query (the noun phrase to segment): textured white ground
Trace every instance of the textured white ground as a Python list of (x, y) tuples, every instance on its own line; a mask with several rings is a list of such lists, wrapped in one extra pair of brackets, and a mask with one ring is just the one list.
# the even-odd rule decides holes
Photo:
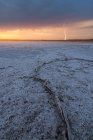
[[(54, 140), (59, 139), (57, 140), (62, 140), (61, 133), (62, 129), (61, 125), (62, 121), (56, 106), (55, 107), (55, 102), (53, 98), (48, 93), (45, 89), (43, 85), (43, 81), (47, 81), (49, 86), (52, 90), (55, 95), (59, 98), (62, 109), (65, 111), (68, 121), (70, 127), (71, 139), (74, 140), (93, 140), (93, 43), (88, 44), (82, 43), (83, 44), (78, 43), (74, 43), (48, 42), (47, 43), (41, 42), (24, 43), (24, 42), (17, 43), (9, 42), (3, 43), (3, 41), (0, 45), (0, 140)], [(41, 81), (37, 79), (36, 81), (33, 77), (38, 77)]]

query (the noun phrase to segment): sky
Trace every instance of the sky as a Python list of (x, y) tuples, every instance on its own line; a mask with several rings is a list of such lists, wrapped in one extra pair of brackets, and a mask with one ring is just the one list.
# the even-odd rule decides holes
[(0, 39), (21, 39), (26, 40), (24, 39), (31, 40), (49, 40), (78, 39), (89, 39), (93, 38), (93, 0), (0, 0)]

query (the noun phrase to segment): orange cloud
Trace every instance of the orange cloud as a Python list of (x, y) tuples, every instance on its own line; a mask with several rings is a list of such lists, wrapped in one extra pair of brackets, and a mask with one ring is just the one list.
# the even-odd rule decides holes
[(93, 21), (81, 21), (83, 22), (76, 23), (69, 25), (62, 26), (62, 25), (54, 27), (45, 27), (39, 28), (41, 27), (34, 28), (30, 29), (32, 28), (16, 29), (7, 29), (2, 31), (1, 29), (0, 33), (0, 39), (18, 40), (64, 40), (65, 38), (64, 31), (65, 29), (65, 33), (67, 37), (67, 39), (84, 39), (93, 38), (93, 28), (91, 28), (93, 24)]
[(27, 40), (47, 40), (64, 39), (64, 35), (63, 28), (51, 28), (45, 27), (47, 28), (43, 28), (39, 29), (41, 28), (33, 29), (20, 29), (22, 30), (18, 29), (14, 30), (1, 31), (0, 34), (0, 39), (9, 39), (14, 40), (12, 39)]

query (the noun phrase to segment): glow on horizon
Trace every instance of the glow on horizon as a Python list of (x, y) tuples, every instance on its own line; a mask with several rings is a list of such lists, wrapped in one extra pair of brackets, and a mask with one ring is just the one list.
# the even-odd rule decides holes
[(13, 30), (9, 29), (11, 30), (7, 29), (9, 30), (0, 31), (0, 38), (1, 40), (6, 39), (13, 40), (17, 39), (15, 40), (63, 40), (64, 38), (64, 32), (63, 28), (59, 27), (54, 27), (56, 28), (52, 27), (51, 28), (49, 27), (45, 27), (47, 28), (43, 28), (29, 29), (31, 28), (27, 29), (26, 28), (24, 29), (11, 29)]
[(0, 28), (0, 40), (9, 40), (7, 39), (12, 40), (59, 40), (76, 39), (89, 39), (93, 38), (93, 28), (89, 28), (92, 27), (93, 23), (93, 21), (81, 21), (83, 22), (76, 23), (69, 25), (65, 25), (65, 27), (64, 29), (62, 25), (54, 27), (50, 26), (52, 27), (43, 27), (39, 28), (41, 27), (32, 28), (28, 27), (30, 28), (17, 29), (13, 28), (15, 29), (7, 29), (1, 30)]

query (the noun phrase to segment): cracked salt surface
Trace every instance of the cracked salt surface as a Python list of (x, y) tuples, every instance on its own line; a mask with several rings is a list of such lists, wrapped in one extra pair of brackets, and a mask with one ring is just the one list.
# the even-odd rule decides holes
[(23, 43), (11, 43), (0, 43), (0, 140), (42, 140), (40, 139), (48, 140), (53, 140), (57, 139), (60, 140), (64, 139), (79, 140), (93, 140), (93, 44), (63, 43), (47, 43), (41, 42)]

